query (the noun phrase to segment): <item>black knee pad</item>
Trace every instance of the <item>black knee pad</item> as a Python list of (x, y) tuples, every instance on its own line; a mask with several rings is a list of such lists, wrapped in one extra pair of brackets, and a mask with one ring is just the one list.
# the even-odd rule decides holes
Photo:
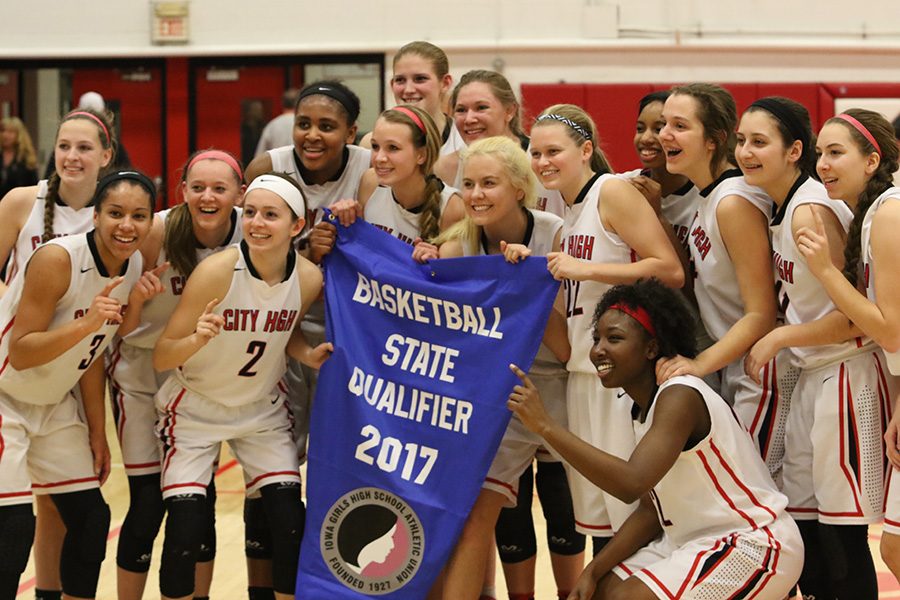
[(154, 541), (159, 531), (165, 511), (160, 488), (160, 474), (155, 474), (128, 477), (130, 496), (130, 507), (121, 528), (116, 560), (118, 567), (131, 572), (146, 573), (149, 569)]
[(274, 591), (270, 588), (252, 587), (248, 587), (248, 600), (275, 600)]
[(208, 562), (214, 560), (216, 553), (217, 541), (215, 525), (216, 523), (215, 506), (217, 497), (215, 483), (213, 479), (207, 488), (206, 502), (204, 514), (203, 529), (200, 546), (197, 559), (198, 562)]
[(520, 477), (518, 483), (517, 506), (510, 508), (503, 508), (500, 512), (495, 529), (495, 539), (501, 561), (505, 563), (519, 563), (536, 555), (536, 538), (533, 520), (531, 512), (533, 499), (533, 483), (534, 477), (532, 468), (530, 464)]
[(245, 498), (243, 515), (245, 527), (245, 556), (252, 559), (271, 560), (272, 556), (272, 543), (271, 534), (265, 513), (262, 497), (255, 498)]
[(877, 578), (874, 564), (868, 544), (867, 525), (832, 525), (820, 523), (818, 528), (820, 542), (836, 598), (851, 598), (862, 600), (875, 600), (878, 596)]
[(201, 539), (206, 500), (204, 496), (197, 494), (185, 494), (167, 498), (164, 503), (168, 513), (160, 569), (160, 590), (162, 595), (170, 597), (182, 597), (192, 594), (194, 589), (194, 571)]
[(33, 513), (31, 504), (18, 504), (20, 505), (4, 506), (0, 507), (0, 572), (15, 575), (16, 580), (26, 568), (35, 532), (35, 517)]
[(564, 466), (561, 462), (538, 462), (536, 482), (536, 487), (545, 519), (547, 523), (547, 541), (550, 552), (568, 556), (577, 554), (583, 551), (585, 547), (585, 536), (577, 532), (575, 526), (575, 518), (571, 494)]
[(90, 598), (95, 597), (101, 562), (105, 558), (107, 539), (110, 522), (110, 510), (97, 488), (76, 492), (51, 495), (67, 530), (63, 544), (60, 563), (60, 577), (64, 594), (72, 596)]
[(273, 589), (277, 592), (287, 594), (294, 594), (299, 553), (304, 524), (305, 510), (301, 497), (300, 484), (295, 482), (283, 482), (264, 486), (261, 491), (267, 519), (271, 525)]

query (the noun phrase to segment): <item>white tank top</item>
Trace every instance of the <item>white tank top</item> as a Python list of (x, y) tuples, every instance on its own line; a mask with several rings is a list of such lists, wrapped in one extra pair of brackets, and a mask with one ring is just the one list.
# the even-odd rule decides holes
[(440, 155), (450, 154), (458, 151), (466, 147), (466, 145), (451, 118), (447, 117), (448, 121), (449, 131), (447, 139), (443, 143), (440, 150)]
[[(620, 264), (634, 262), (636, 258), (631, 248), (615, 234), (605, 230), (601, 221), (598, 208), (601, 197), (602, 186), (616, 175), (610, 174), (597, 175), (589, 181), (571, 206), (567, 208), (561, 235), (561, 251), (585, 262)], [(594, 281), (563, 280), (566, 304), (566, 313), (571, 354), (567, 367), (570, 372), (596, 373), (596, 369), (590, 361), (589, 352), (593, 344), (592, 319), (595, 306), (611, 285)]]
[[(46, 204), (47, 180), (41, 180), (38, 184), (38, 189), (36, 200), (28, 217), (20, 232), (9, 259), (6, 283), (10, 282), (18, 271), (22, 269), (34, 251), (41, 243), (42, 236), (44, 232), (44, 212)], [(93, 220), (94, 208), (92, 203), (80, 209), (74, 209), (59, 201), (54, 208), (53, 233), (53, 238), (71, 235), (85, 233), (93, 229)]]
[[(891, 187), (880, 195), (871, 205), (864, 216), (861, 232), (861, 250), (860, 259), (863, 264), (863, 271), (867, 297), (871, 302), (876, 302), (874, 274), (875, 265), (873, 260), (871, 246), (871, 229), (875, 214), (880, 206), (889, 200), (900, 200), (900, 187)], [(890, 372), (895, 375), (900, 375), (900, 352), (890, 353), (885, 352)]]
[[(394, 200), (393, 193), (390, 187), (384, 186), (378, 186), (366, 202), (364, 213), (365, 220), (404, 242), (412, 244), (415, 239), (420, 236), (420, 227), (421, 211), (414, 212), (407, 210)], [(445, 185), (441, 192), (440, 212), (442, 213), (453, 194), (458, 194), (458, 190)]]
[[(102, 360), (103, 353), (118, 328), (118, 323), (108, 322), (84, 338), (64, 353), (46, 364), (19, 371), (9, 364), (9, 333), (22, 296), (25, 271), (17, 276), (0, 302), (0, 322), (2, 337), (0, 344), (0, 393), (21, 402), (39, 405), (48, 405), (60, 402), (77, 383), (86, 369), (97, 359)], [(125, 280), (111, 291), (110, 296), (119, 300), (125, 307), (131, 289), (142, 273), (142, 261), (139, 253), (135, 253), (123, 266), (121, 272), (110, 277), (100, 257), (93, 239), (93, 232), (54, 239), (47, 242), (64, 248), (70, 257), (70, 285), (59, 301), (47, 329), (52, 330), (69, 323), (87, 313), (93, 300), (114, 277), (124, 274)]]
[[(700, 190), (689, 180), (684, 186), (661, 198), (661, 211), (666, 220), (671, 224), (677, 238), (683, 246), (685, 251), (689, 251), (688, 244), (688, 235), (692, 222), (697, 210), (697, 206), (700, 196)], [(629, 179), (641, 175), (650, 177), (649, 171), (638, 169), (616, 175), (624, 179)]]
[(788, 499), (777, 490), (750, 437), (726, 402), (699, 378), (692, 376), (679, 376), (668, 380), (659, 389), (644, 423), (634, 422), (635, 435), (638, 445), (651, 426), (660, 396), (665, 389), (675, 386), (688, 386), (701, 394), (710, 416), (710, 430), (708, 435), (691, 449), (681, 452), (673, 465), (650, 493), (665, 535), (677, 546), (703, 537), (720, 537), (733, 532), (761, 529), (784, 517)]
[[(144, 304), (141, 314), (141, 323), (123, 339), (125, 344), (151, 350), (164, 329), (180, 298), (187, 279), (171, 266), (160, 276), (163, 292)], [(222, 246), (215, 248), (196, 248), (197, 263), (211, 255), (241, 241), (242, 237), (241, 222), (241, 208), (234, 208), (231, 218), (231, 230)], [(155, 267), (167, 261), (164, 249), (161, 247)], [(172, 209), (167, 209), (157, 213), (164, 223)]]
[(538, 183), (536, 186), (536, 209), (548, 212), (561, 218), (565, 218), (566, 210), (567, 206), (560, 192), (556, 190), (548, 190)]
[(301, 298), (295, 252), (291, 253), (285, 279), (271, 287), (257, 275), (250, 261), (247, 246), (243, 242), (225, 250), (236, 254), (233, 277), (229, 290), (214, 312), (226, 318), (219, 334), (187, 360), (173, 375), (188, 390), (229, 407), (234, 407), (272, 398), (277, 392), (276, 387), (285, 372), (287, 363), (286, 346), (297, 322), (301, 304)]
[(309, 232), (314, 225), (321, 221), (324, 208), (338, 200), (345, 199), (356, 199), (361, 179), (365, 172), (370, 168), (371, 151), (351, 144), (345, 147), (345, 161), (342, 169), (334, 179), (322, 184), (309, 184), (303, 180), (295, 155), (294, 145), (268, 150), (272, 163), (273, 171), (285, 173), (299, 184), (303, 192), (307, 211), (305, 227), (299, 238), (300, 249), (307, 244)]
[[(563, 228), (563, 220), (555, 215), (542, 211), (531, 209), (526, 209), (528, 224), (523, 244), (532, 251), (532, 256), (545, 256), (553, 250), (553, 242), (557, 234)], [(557, 359), (553, 353), (542, 342), (529, 373), (536, 375), (563, 375), (567, 373), (565, 365)], [(463, 240), (464, 256), (472, 256), (472, 249), (468, 240)], [(487, 254), (483, 241), (479, 241), (477, 255), (483, 256)]]
[(771, 219), (773, 202), (761, 189), (747, 184), (736, 168), (725, 172), (714, 182), (699, 194), (698, 209), (691, 227), (689, 246), (692, 265), (695, 273), (694, 290), (703, 324), (714, 340), (720, 340), (745, 313), (734, 266), (722, 240), (716, 216), (718, 205), (726, 197), (737, 196), (746, 200), (766, 217), (767, 222)]
[[(803, 256), (799, 251), (792, 235), (792, 221), (797, 207), (808, 204), (816, 204), (832, 211), (837, 217), (842, 228), (846, 232), (853, 218), (852, 212), (843, 202), (830, 200), (823, 184), (803, 175), (791, 189), (784, 203), (773, 219), (770, 229), (772, 238), (773, 262), (779, 306), (787, 324), (798, 324), (807, 323), (823, 317), (837, 309), (822, 285), (809, 270)], [(856, 352), (869, 342), (868, 338), (857, 338), (853, 341), (834, 344), (790, 348), (793, 364), (799, 368), (813, 368)]]

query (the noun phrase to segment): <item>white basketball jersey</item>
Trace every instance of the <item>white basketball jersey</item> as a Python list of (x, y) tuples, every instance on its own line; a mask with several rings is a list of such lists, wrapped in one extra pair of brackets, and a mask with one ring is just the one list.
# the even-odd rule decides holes
[(536, 209), (548, 212), (561, 218), (565, 218), (566, 210), (567, 206), (560, 192), (556, 190), (548, 190), (538, 183), (536, 186)]
[(323, 209), (334, 202), (343, 199), (356, 199), (361, 179), (365, 172), (370, 168), (371, 151), (354, 145), (345, 146), (344, 162), (341, 170), (335, 178), (322, 184), (309, 184), (303, 180), (293, 145), (268, 150), (272, 163), (273, 171), (285, 173), (299, 184), (303, 192), (307, 212), (305, 227), (299, 238), (300, 249), (306, 245), (310, 229), (322, 219)]
[[(692, 222), (697, 210), (697, 205), (700, 195), (700, 190), (689, 180), (684, 186), (661, 198), (661, 211), (666, 220), (671, 224), (676, 236), (686, 251), (688, 251), (688, 235)], [(621, 178), (628, 179), (642, 175), (647, 177), (651, 176), (648, 170), (636, 169), (616, 175)]]
[[(880, 206), (888, 200), (900, 200), (900, 187), (891, 187), (880, 195), (870, 206), (864, 217), (861, 232), (861, 250), (860, 259), (863, 263), (863, 271), (867, 297), (871, 302), (877, 302), (875, 291), (874, 270), (876, 266), (872, 257), (871, 242), (871, 229), (875, 214)], [(900, 352), (890, 353), (885, 352), (885, 354), (890, 372), (895, 375), (900, 375)], [(884, 267), (891, 269), (890, 264)]]
[[(164, 291), (145, 303), (142, 309), (140, 325), (124, 338), (125, 343), (139, 348), (152, 349), (164, 329), (180, 298), (187, 279), (171, 266), (159, 277)], [(234, 208), (231, 217), (231, 229), (223, 245), (216, 248), (196, 248), (196, 254), (198, 263), (208, 256), (239, 242), (242, 238), (241, 219), (241, 208)], [(162, 247), (155, 267), (168, 260)], [(164, 223), (172, 209), (167, 209), (157, 213)]]
[(680, 453), (674, 464), (652, 491), (651, 496), (665, 535), (678, 546), (702, 537), (719, 537), (738, 531), (757, 530), (770, 525), (783, 514), (787, 505), (787, 498), (777, 490), (750, 437), (726, 402), (699, 378), (692, 376), (679, 376), (668, 380), (659, 389), (644, 423), (634, 422), (636, 441), (640, 442), (651, 426), (661, 395), (665, 389), (675, 386), (688, 386), (701, 394), (710, 416), (710, 433), (694, 447)]
[[(616, 176), (611, 174), (594, 175), (581, 191), (571, 207), (567, 207), (561, 237), (561, 251), (585, 262), (620, 264), (634, 262), (636, 258), (631, 248), (620, 238), (603, 227), (598, 210), (603, 184)], [(569, 341), (571, 346), (571, 358), (566, 365), (570, 372), (596, 373), (596, 369), (590, 361), (589, 352), (593, 344), (592, 323), (593, 312), (600, 299), (612, 285), (595, 281), (563, 280)]]
[[(812, 178), (801, 176), (790, 191), (784, 203), (775, 216), (770, 227), (772, 239), (773, 263), (780, 310), (784, 315), (786, 323), (791, 325), (807, 323), (821, 318), (837, 309), (822, 284), (809, 270), (805, 259), (799, 251), (793, 238), (792, 223), (796, 209), (801, 205), (816, 204), (832, 211), (837, 217), (842, 228), (846, 232), (853, 218), (852, 212), (843, 202), (830, 200), (823, 185)], [(792, 363), (799, 368), (807, 368), (819, 366), (840, 357), (851, 354), (868, 342), (867, 338), (842, 343), (790, 348)]]
[(269, 397), (284, 374), (287, 363), (286, 346), (297, 322), (301, 306), (296, 254), (291, 252), (285, 279), (271, 287), (257, 275), (250, 261), (246, 244), (242, 242), (227, 250), (236, 253), (233, 278), (228, 293), (214, 311), (225, 319), (225, 323), (218, 334), (173, 373), (182, 386), (213, 401), (232, 407), (253, 403)]
[[(392, 189), (386, 186), (378, 186), (366, 202), (364, 213), (365, 220), (404, 242), (412, 244), (414, 240), (420, 236), (421, 207), (415, 211), (407, 210), (394, 199)], [(458, 194), (457, 190), (445, 185), (441, 192), (441, 199), (440, 210), (442, 214), (452, 194)]]
[[(25, 279), (23, 270), (14, 280), (0, 302), (0, 322), (2, 337), (0, 341), (0, 392), (18, 401), (32, 404), (45, 405), (58, 403), (77, 383), (84, 372), (96, 359), (100, 358), (118, 328), (118, 323), (107, 322), (96, 331), (89, 334), (67, 351), (46, 364), (19, 371), (9, 364), (9, 335), (22, 295)], [(47, 242), (62, 247), (70, 256), (70, 282), (67, 290), (59, 301), (47, 330), (55, 329), (85, 315), (89, 309), (93, 300), (113, 278), (123, 274), (126, 279), (109, 294), (125, 307), (131, 289), (142, 273), (142, 261), (139, 253), (135, 253), (123, 266), (121, 272), (110, 277), (99, 255), (92, 232), (82, 235), (74, 235)]]
[(458, 131), (455, 125), (450, 117), (448, 117), (447, 122), (448, 133), (447, 138), (443, 143), (440, 150), (440, 155), (450, 154), (459, 151), (467, 146)]
[[(553, 250), (553, 242), (557, 234), (563, 228), (563, 220), (555, 215), (543, 211), (532, 209), (526, 209), (528, 224), (523, 244), (532, 251), (532, 256), (545, 256)], [(564, 375), (567, 371), (565, 367), (542, 342), (529, 373), (536, 375)], [(472, 256), (470, 244), (463, 241), (464, 256)], [(484, 244), (479, 241), (477, 255), (487, 255)]]
[(773, 202), (761, 189), (747, 184), (736, 168), (725, 172), (714, 182), (699, 193), (698, 209), (691, 227), (689, 246), (692, 265), (695, 273), (694, 290), (703, 324), (713, 339), (720, 340), (745, 313), (734, 266), (722, 240), (716, 214), (719, 203), (725, 198), (735, 196), (743, 198), (762, 213), (768, 222), (771, 218)]
[[(528, 220), (525, 237), (522, 243), (532, 251), (532, 256), (544, 256), (553, 251), (553, 242), (557, 233), (563, 226), (563, 220), (556, 216), (543, 211), (532, 209), (524, 209)], [(462, 245), (465, 256), (479, 256), (488, 255), (480, 239), (477, 253), (473, 253), (470, 244), (465, 240)]]
[[(46, 204), (47, 180), (41, 180), (38, 184), (38, 189), (36, 200), (28, 217), (20, 232), (8, 262), (8, 266), (6, 282), (9, 283), (13, 278), (25, 265), (34, 251), (41, 243), (42, 236), (44, 232), (44, 213)], [(61, 202), (57, 202), (54, 208), (53, 231), (54, 238), (70, 235), (85, 233), (93, 229), (94, 208), (92, 203), (80, 209), (74, 209)]]

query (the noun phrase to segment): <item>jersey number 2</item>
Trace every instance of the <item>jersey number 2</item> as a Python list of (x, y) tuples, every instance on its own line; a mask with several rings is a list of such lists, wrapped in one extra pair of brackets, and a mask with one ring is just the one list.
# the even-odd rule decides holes
[(261, 358), (266, 348), (266, 342), (262, 341), (251, 341), (248, 345), (246, 352), (252, 356), (245, 365), (239, 370), (238, 376), (249, 377), (257, 376), (257, 372), (252, 369)]

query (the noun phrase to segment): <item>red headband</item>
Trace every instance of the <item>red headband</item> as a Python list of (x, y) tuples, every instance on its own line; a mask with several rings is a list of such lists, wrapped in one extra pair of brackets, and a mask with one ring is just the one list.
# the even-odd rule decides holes
[(874, 137), (866, 127), (855, 118), (845, 113), (843, 113), (836, 116), (836, 118), (842, 119), (850, 124), (872, 144), (878, 154), (882, 154), (881, 148)]
[(100, 126), (107, 138), (107, 144), (111, 144), (112, 141), (107, 127), (98, 117), (88, 112), (82, 111), (75, 111), (69, 113), (64, 120), (68, 120), (72, 117), (77, 116), (85, 116), (94, 121)]
[(191, 160), (187, 167), (188, 172), (199, 160), (218, 160), (226, 163), (237, 175), (239, 180), (243, 182), (243, 173), (237, 161), (228, 153), (218, 150), (208, 150), (199, 153)]
[(615, 303), (608, 308), (618, 310), (627, 314), (637, 321), (652, 337), (656, 337), (656, 332), (649, 314), (643, 307), (633, 307), (620, 303)]
[(408, 108), (403, 106), (396, 106), (392, 110), (398, 111), (406, 115), (411, 118), (421, 131), (427, 135), (427, 131), (423, 122), (417, 114)]

